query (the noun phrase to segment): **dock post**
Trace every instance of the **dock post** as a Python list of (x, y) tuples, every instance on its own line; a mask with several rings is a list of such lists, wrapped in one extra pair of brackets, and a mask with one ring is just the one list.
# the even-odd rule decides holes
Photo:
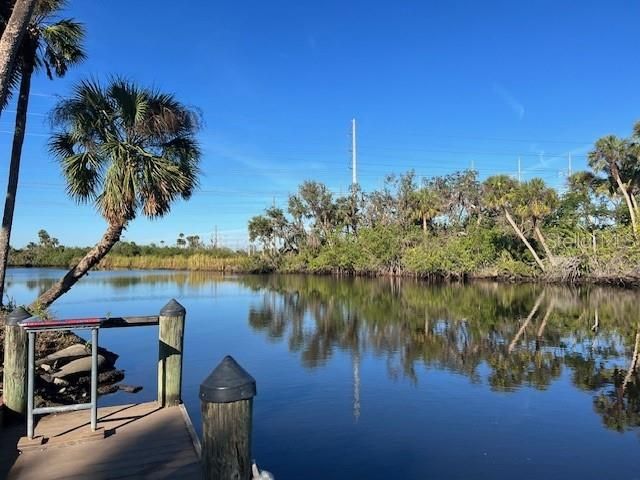
[(252, 462), (251, 451), (252, 417), (253, 398), (256, 394), (256, 381), (230, 356), (226, 356), (200, 386), (200, 394), (203, 429), (202, 459), (205, 480), (250, 480)]
[(173, 298), (161, 309), (159, 317), (159, 348), (158, 371), (158, 402), (163, 406), (174, 406), (181, 404), (182, 362), (184, 329), (186, 309)]
[(9, 414), (15, 414), (22, 415), (26, 414), (27, 398), (27, 334), (20, 325), (20, 322), (32, 316), (22, 307), (18, 307), (9, 314), (6, 321), (5, 330), (4, 371), (4, 379), (3, 394), (5, 406)]

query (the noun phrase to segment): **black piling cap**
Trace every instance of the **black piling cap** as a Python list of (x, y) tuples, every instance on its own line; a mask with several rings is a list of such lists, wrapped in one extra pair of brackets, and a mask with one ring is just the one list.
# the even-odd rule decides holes
[(32, 316), (23, 306), (19, 306), (10, 313), (7, 318), (6, 325), (14, 326), (19, 325), (22, 321), (32, 317)]
[(172, 299), (161, 309), (160, 314), (162, 316), (171, 317), (183, 315), (186, 313), (186, 309), (178, 302), (174, 299)]
[(230, 356), (226, 356), (204, 381), (200, 387), (200, 399), (205, 402), (210, 403), (227, 403), (250, 399), (256, 395), (256, 380), (247, 372)]

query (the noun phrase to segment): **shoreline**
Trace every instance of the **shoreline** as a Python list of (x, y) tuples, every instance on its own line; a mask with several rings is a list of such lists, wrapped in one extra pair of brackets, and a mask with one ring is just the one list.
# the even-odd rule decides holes
[[(153, 271), (219, 273), (225, 275), (263, 275), (268, 274), (326, 276), (340, 277), (385, 278), (407, 278), (436, 283), (464, 283), (478, 281), (490, 281), (508, 284), (524, 284), (528, 283), (573, 286), (589, 285), (614, 287), (626, 289), (636, 288), (640, 286), (640, 270), (634, 274), (609, 276), (605, 275), (585, 275), (568, 279), (559, 274), (544, 274), (533, 276), (490, 272), (464, 273), (423, 274), (409, 271), (397, 271), (387, 272), (365, 271), (358, 272), (342, 270), (318, 270), (314, 271), (289, 269), (265, 268), (239, 268), (236, 262), (229, 263), (235, 263), (234, 268), (210, 268), (203, 267), (193, 268), (185, 268), (154, 265), (148, 266), (110, 266), (101, 265), (93, 271)], [(65, 270), (68, 266), (52, 265), (10, 265), (9, 268), (23, 268), (28, 269), (35, 268), (60, 269)], [(244, 256), (241, 260), (248, 258)]]

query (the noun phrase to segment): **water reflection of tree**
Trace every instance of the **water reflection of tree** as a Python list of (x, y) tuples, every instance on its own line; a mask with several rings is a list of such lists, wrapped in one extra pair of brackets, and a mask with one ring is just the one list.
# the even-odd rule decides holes
[[(81, 285), (107, 286), (114, 289), (127, 289), (140, 285), (153, 287), (160, 286), (196, 287), (209, 286), (226, 278), (220, 273), (196, 271), (189, 272), (185, 271), (146, 271), (142, 272), (122, 271), (96, 271), (88, 274), (82, 281)], [(47, 276), (25, 279), (24, 284), (28, 290), (38, 290), (47, 289), (58, 280)], [(20, 284), (20, 280), (8, 280), (8, 287)]]
[[(320, 277), (273, 276), (243, 278), (242, 283), (255, 290), (264, 292), (262, 303), (252, 306), (249, 320), (252, 327), (274, 339), (287, 338), (291, 351), (299, 352), (303, 365), (313, 368), (324, 364), (336, 350), (350, 351), (359, 364), (360, 354), (365, 351), (387, 359), (389, 375), (405, 377), (418, 383), (417, 365), (436, 367), (465, 375), (476, 383), (486, 380), (493, 390), (511, 391), (524, 386), (545, 390), (567, 368), (576, 387), (593, 393), (595, 411), (602, 415), (605, 426), (619, 430), (640, 425), (640, 408), (637, 366), (632, 360), (637, 331), (635, 321), (637, 296), (634, 292), (586, 287), (575, 288), (545, 287), (538, 285), (500, 285), (489, 283), (426, 286), (419, 282), (378, 279), (335, 279)], [(597, 310), (599, 329), (592, 329)], [(354, 380), (358, 371), (354, 362)]]

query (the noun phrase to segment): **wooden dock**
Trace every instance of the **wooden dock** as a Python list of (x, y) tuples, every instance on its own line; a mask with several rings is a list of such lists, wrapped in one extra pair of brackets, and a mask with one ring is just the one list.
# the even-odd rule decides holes
[(36, 425), (34, 442), (22, 438), (18, 445), (21, 452), (8, 472), (8, 479), (13, 480), (93, 479), (92, 480), (129, 478), (152, 479), (203, 479), (200, 461), (200, 445), (183, 405), (163, 408), (156, 402), (146, 403), (102, 408), (98, 409), (98, 431), (91, 432), (88, 413), (84, 411), (64, 413), (44, 416)]
[[(0, 425), (0, 478), (31, 480), (168, 479), (251, 478), (251, 443), (252, 403), (257, 391), (255, 381), (232, 357), (226, 356), (200, 386), (201, 407), (209, 413), (204, 418), (202, 448), (182, 401), (182, 359), (184, 324), (186, 311), (176, 300), (170, 300), (157, 316), (47, 320), (35, 320), (30, 317), (14, 323), (13, 327), (28, 332), (29, 355), (19, 355), (12, 364), (12, 374), (28, 381), (28, 389), (14, 387), (13, 403), (7, 401), (5, 407), (12, 418), (27, 413), (27, 424)], [(35, 367), (33, 349), (36, 332), (92, 328), (92, 345), (98, 346), (98, 330), (102, 328), (125, 328), (159, 325), (158, 386), (157, 402), (97, 408), (97, 368), (92, 364), (91, 404), (35, 409), (32, 404)], [(29, 313), (19, 308), (10, 314), (22, 318)], [(34, 426), (33, 418), (41, 414)], [(7, 362), (3, 372), (7, 375)]]

